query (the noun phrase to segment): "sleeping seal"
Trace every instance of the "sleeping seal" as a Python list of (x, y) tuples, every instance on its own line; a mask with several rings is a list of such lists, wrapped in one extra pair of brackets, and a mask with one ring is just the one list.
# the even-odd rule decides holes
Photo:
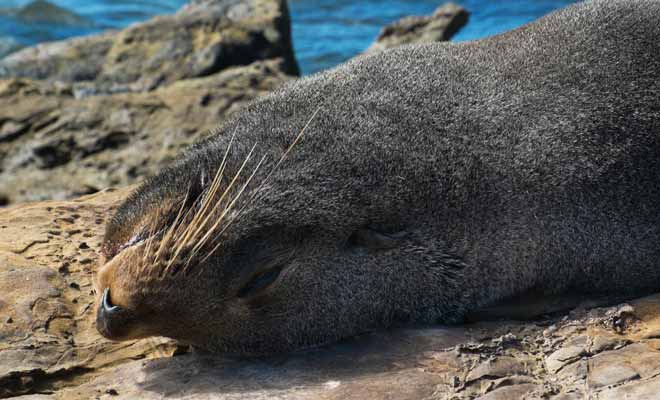
[(118, 340), (163, 335), (213, 351), (247, 355), (269, 354), (319, 345), (372, 330), (410, 323), (457, 323), (468, 311), (529, 290), (547, 293), (574, 291), (639, 294), (660, 289), (660, 76), (660, 1), (606, 0), (574, 5), (510, 32), (474, 42), (409, 46), (357, 58), (332, 70), (297, 81), (256, 102), (210, 137), (192, 146), (177, 162), (147, 181), (122, 204), (107, 227), (96, 285), (98, 291), (97, 328), (105, 337)]

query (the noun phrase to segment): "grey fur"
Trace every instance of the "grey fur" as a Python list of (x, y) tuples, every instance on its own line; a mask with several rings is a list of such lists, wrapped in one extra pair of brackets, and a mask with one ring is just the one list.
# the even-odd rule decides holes
[[(236, 136), (228, 166), (231, 176), (256, 142), (255, 162), (266, 153), (269, 158), (238, 204), (245, 207), (223, 237), (215, 239), (222, 246), (204, 263), (197, 261), (190, 275), (178, 274), (163, 280), (115, 276), (124, 285), (139, 285), (140, 298), (157, 317), (155, 332), (216, 351), (246, 354), (264, 354), (314, 346), (375, 329), (414, 322), (458, 322), (467, 311), (528, 290), (553, 293), (569, 290), (632, 293), (660, 290), (660, 80), (660, 1), (606, 0), (576, 4), (514, 31), (476, 42), (407, 46), (356, 59), (327, 72), (301, 79), (255, 103), (215, 135), (195, 145), (176, 163), (145, 183), (121, 207), (107, 230), (106, 249), (115, 247), (138, 229), (132, 221), (168, 199), (182, 199), (192, 185), (199, 193), (217, 169), (233, 132)], [(254, 296), (236, 296), (252, 276), (275, 265), (284, 267), (274, 283)], [(317, 110), (301, 140), (259, 191), (255, 189)]]

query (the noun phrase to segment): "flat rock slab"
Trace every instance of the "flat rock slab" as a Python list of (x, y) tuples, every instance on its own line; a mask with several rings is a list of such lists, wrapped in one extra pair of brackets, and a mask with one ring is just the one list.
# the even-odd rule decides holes
[(174, 347), (171, 343), (161, 339), (144, 342), (111, 343), (98, 337), (93, 324), (93, 304), (92, 281), (96, 268), (97, 251), (106, 220), (119, 200), (124, 199), (129, 189), (107, 191), (74, 201), (37, 203), (5, 208), (0, 213), (0, 398), (27, 392), (49, 391), (59, 387), (60, 383), (123, 361), (164, 355)]
[(51, 201), (13, 206), (0, 210), (0, 397), (20, 396), (25, 399), (161, 399), (439, 399), (512, 399), (516, 398), (571, 399), (593, 398), (598, 399), (656, 399), (660, 386), (660, 294), (610, 306), (579, 300), (570, 307), (564, 302), (554, 311), (543, 306), (532, 310), (527, 302), (517, 313), (508, 302), (502, 309), (488, 308), (501, 318), (505, 309), (522, 320), (475, 321), (466, 325), (450, 327), (430, 326), (371, 333), (319, 349), (266, 359), (236, 359), (191, 352), (163, 338), (121, 343), (108, 342), (97, 334), (94, 327), (92, 281), (97, 265), (97, 253), (106, 220), (131, 188), (103, 192), (71, 201)]

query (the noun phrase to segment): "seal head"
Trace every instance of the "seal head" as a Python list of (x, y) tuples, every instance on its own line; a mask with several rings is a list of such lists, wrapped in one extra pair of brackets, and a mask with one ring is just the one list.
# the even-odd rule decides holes
[[(216, 148), (207, 144), (197, 146), (179, 162), (145, 184), (121, 207), (108, 227), (104, 247), (105, 259), (97, 277), (98, 300), (96, 325), (103, 336), (116, 340), (134, 339), (154, 335), (164, 335), (211, 350), (246, 355), (260, 355), (319, 345), (350, 335), (398, 323), (437, 319), (440, 295), (428, 299), (412, 296), (395, 301), (391, 294), (404, 290), (405, 279), (397, 279), (406, 269), (433, 256), (434, 250), (421, 248), (400, 224), (386, 224), (388, 213), (383, 212), (381, 219), (350, 218), (337, 206), (338, 197), (348, 193), (324, 193), (311, 188), (307, 194), (292, 186), (298, 179), (289, 175), (298, 163), (294, 146), (289, 158), (283, 158), (287, 151), (275, 150), (277, 157), (271, 153), (244, 155), (237, 144), (228, 143), (223, 158), (215, 156)], [(451, 270), (442, 270), (426, 266), (420, 274), (443, 274), (444, 287), (454, 287)], [(443, 265), (458, 271), (461, 264), (443, 254)], [(452, 306), (442, 306), (443, 315), (449, 320), (456, 312)], [(408, 245), (408, 255), (394, 253), (399, 251)], [(428, 286), (439, 280), (435, 278), (426, 280)], [(441, 255), (441, 246), (436, 246), (436, 254)], [(378, 264), (377, 274), (370, 271)]]

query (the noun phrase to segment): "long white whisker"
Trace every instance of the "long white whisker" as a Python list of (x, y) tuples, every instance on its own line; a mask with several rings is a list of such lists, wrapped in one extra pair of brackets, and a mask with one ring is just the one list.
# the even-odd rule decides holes
[[(268, 156), (264, 155), (255, 168), (253, 172), (242, 187), (239, 192), (232, 201), (229, 205), (223, 212), (218, 221), (209, 231), (205, 237), (201, 242), (200, 240), (199, 248), (201, 248), (208, 239), (208, 236), (216, 230), (219, 224), (223, 219), (226, 214), (231, 210), (238, 199), (252, 180), (263, 163)], [(202, 261), (204, 261), (218, 248), (219, 244), (214, 247), (214, 248)], [(222, 231), (226, 230), (226, 227)], [(232, 221), (235, 219), (233, 217)]]
[[(191, 242), (191, 234), (195, 233), (193, 237), (197, 234), (194, 228), (199, 226), (200, 229), (205, 226), (209, 217), (213, 213), (208, 213), (208, 210), (212, 202), (220, 187), (225, 168), (228, 155), (236, 134), (236, 128), (233, 133), (224, 155), (220, 166), (203, 200), (199, 210), (187, 225), (178, 242), (173, 259), (176, 259), (185, 246)], [(206, 219), (199, 225), (201, 220), (206, 214)]]
[(312, 115), (300, 132), (289, 146), (280, 159), (267, 175), (261, 183), (254, 192), (253, 198), (265, 184), (271, 176), (277, 169), (282, 163), (294, 147), (299, 141), (302, 137), (313, 120), (321, 109), (321, 106), (319, 106)]

